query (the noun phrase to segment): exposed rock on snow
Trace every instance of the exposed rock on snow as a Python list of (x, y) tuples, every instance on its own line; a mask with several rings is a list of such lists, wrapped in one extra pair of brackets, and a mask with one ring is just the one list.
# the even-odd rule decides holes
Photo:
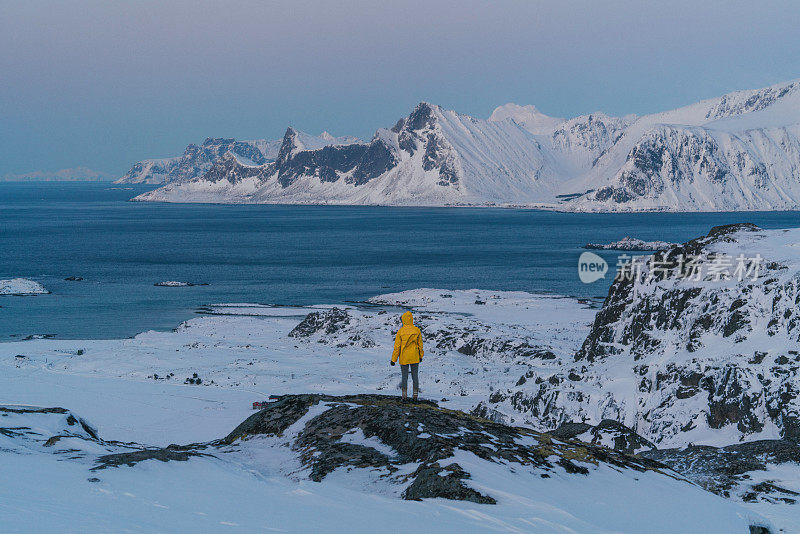
[(23, 278), (16, 278), (12, 279), (8, 279), (0, 280), (0, 295), (11, 295), (20, 296), (42, 294), (46, 294), (50, 293), (46, 288), (37, 282)]
[[(170, 479), (178, 485), (192, 470), (251, 473), (289, 480), (322, 480), (315, 492), (345, 487), (362, 494), (412, 498), (437, 496), (498, 503), (486, 509), (505, 510), (518, 494), (579, 515), (584, 523), (568, 523), (579, 533), (608, 511), (588, 512), (584, 506), (571, 508), (576, 493), (589, 499), (610, 488), (626, 502), (655, 495), (654, 505), (643, 507), (648, 517), (678, 500), (682, 511), (697, 505), (704, 515), (723, 505), (736, 509), (735, 520), (758, 524), (742, 508), (654, 470), (616, 469), (613, 458), (629, 458), (612, 448), (644, 455), (651, 453), (701, 485), (737, 501), (786, 502), (798, 491), (796, 465), (776, 440), (774, 448), (704, 450), (694, 471), (682, 449), (688, 442), (727, 446), (742, 439), (778, 438), (791, 417), (793, 368), (794, 318), (784, 312), (794, 301), (778, 301), (774, 336), (760, 330), (771, 322), (775, 288), (791, 281), (797, 262), (798, 231), (763, 231), (750, 227), (716, 228), (707, 237), (670, 249), (686, 248), (709, 262), (712, 255), (760, 252), (764, 258), (764, 275), (746, 283), (663, 279), (634, 282), (632, 291), (612, 290), (603, 309), (619, 305), (617, 319), (595, 319), (595, 310), (573, 299), (514, 292), (421, 289), (375, 297), (362, 306), (289, 308), (248, 304), (214, 305), (207, 309), (219, 314), (191, 319), (172, 332), (147, 332), (128, 340), (34, 340), (24, 344), (0, 344), (0, 365), (15, 373), (10, 380), (39, 379), (55, 364), (64, 379), (112, 380), (138, 387), (185, 388), (178, 377), (204, 377), (191, 396), (209, 398), (221, 392), (254, 392), (240, 404), (247, 407), (265, 394), (313, 391), (332, 395), (287, 396), (281, 409), (259, 411), (226, 439), (159, 448), (129, 443), (60, 439), (53, 445), (84, 451), (73, 456), (87, 468), (131, 465), (134, 472), (146, 460), (189, 460), (170, 468)], [(422, 372), (422, 394), (440, 403), (399, 404), (394, 397), (349, 395), (356, 391), (395, 392), (398, 372), (387, 365), (401, 310), (411, 308), (425, 337), (426, 357)], [(715, 315), (692, 354), (681, 348), (682, 331), (657, 330), (654, 299), (667, 303), (677, 325), (706, 314), (731, 312), (728, 300), (737, 290), (746, 303), (737, 307), (752, 330), (738, 328), (744, 338), (724, 337), (726, 318)], [(744, 396), (771, 399), (761, 432), (741, 432), (735, 420), (714, 428), (708, 421), (743, 413), (759, 403), (739, 402)], [(717, 367), (737, 367), (731, 374), (764, 375), (761, 390), (707, 386), (706, 374), (716, 380)], [(698, 298), (676, 308), (667, 292), (687, 287), (720, 304), (707, 308)], [(613, 329), (611, 342), (574, 361), (583, 342), (605, 328)], [(49, 451), (40, 445), (62, 430), (37, 430), (36, 453)], [(650, 352), (637, 346), (643, 334), (659, 341)], [(547, 453), (543, 430), (558, 428), (551, 433), (554, 454)], [(620, 341), (629, 319), (642, 327), (629, 329), (632, 341)], [(208, 422), (210, 405), (192, 417)], [(19, 447), (9, 443), (0, 431), (0, 450)], [(602, 527), (626, 530), (616, 518)], [(738, 522), (736, 528), (717, 528), (722, 533), (748, 529)], [(97, 470), (104, 481), (119, 470)], [(761, 347), (750, 362), (749, 345)], [(524, 431), (500, 423), (527, 424)], [(210, 435), (222, 436), (234, 423)], [(639, 261), (647, 268), (653, 256)], [(150, 461), (147, 472), (161, 464)], [(32, 426), (16, 420), (12, 426)]]
[[(228, 138), (207, 138), (201, 145), (191, 144), (187, 146), (183, 155), (178, 157), (145, 160), (138, 162), (121, 178), (114, 183), (136, 183), (161, 184), (177, 181), (184, 181), (199, 177), (206, 173), (216, 161), (224, 155), (229, 154), (238, 161), (250, 165), (260, 165), (275, 159), (282, 144), (281, 140), (269, 140), (263, 139), (248, 141), (239, 141)], [(318, 137), (297, 131), (297, 141), (299, 146), (312, 150), (326, 146), (359, 142), (355, 137), (334, 137), (325, 132)]]
[(627, 236), (620, 240), (607, 244), (603, 244), (589, 243), (583, 247), (587, 249), (612, 250), (639, 251), (653, 251), (664, 250), (676, 244), (663, 241), (651, 241), (649, 242)]
[(438, 205), (525, 205), (573, 211), (665, 211), (787, 210), (800, 208), (800, 183), (797, 179), (800, 157), (800, 82), (794, 81), (756, 90), (736, 92), (671, 111), (639, 117), (616, 118), (598, 112), (564, 121), (545, 116), (532, 107), (509, 104), (497, 108), (488, 120), (480, 120), (424, 102), (390, 129), (378, 129), (369, 143), (356, 142), (322, 147), (303, 142), (292, 128), (288, 129), (272, 162), (244, 158), (229, 150), (217, 150), (197, 172), (184, 172), (177, 182), (139, 196), (137, 200), (180, 202)]
[(643, 451), (641, 455), (667, 465), (708, 490), (728, 498), (749, 502), (762, 502), (796, 504), (800, 499), (800, 445), (786, 440), (762, 440), (753, 442), (731, 445), (720, 448), (708, 446), (691, 446), (679, 449), (655, 450)]
[[(550, 436), (473, 417), (461, 412), (440, 409), (434, 402), (403, 403), (397, 396), (363, 395), (336, 397), (321, 395), (287, 395), (250, 417), (223, 441), (229, 443), (256, 435), (279, 436), (308, 413), (309, 407), (323, 402), (327, 405), (322, 412), (307, 420), (304, 426), (289, 442), (289, 446), (298, 453), (312, 480), (320, 481), (336, 469), (349, 466), (360, 468), (384, 469), (389, 477), (396, 477), (399, 482), (410, 482), (403, 493), (405, 500), (436, 497), (493, 504), (497, 501), (463, 483), (472, 476), (454, 461), (457, 451), (468, 452), (485, 461), (530, 467), (539, 476), (562, 472), (587, 475), (590, 466), (599, 462), (637, 471), (662, 469), (660, 464), (627, 456), (619, 452), (582, 443), (553, 440)], [(391, 455), (365, 443), (373, 437), (393, 451)], [(362, 444), (355, 444), (342, 438), (359, 431), (366, 439)], [(408, 465), (414, 465), (410, 475)]]
[[(709, 235), (649, 256), (635, 259), (629, 271), (619, 273), (571, 368), (536, 377), (489, 398), (488, 408), (503, 412), (514, 411), (529, 413), (531, 424), (554, 428), (566, 421), (584, 420), (594, 425), (606, 418), (621, 422), (660, 447), (683, 446), (691, 442), (723, 446), (745, 440), (781, 438), (797, 442), (800, 438), (800, 392), (797, 386), (800, 369), (800, 290), (799, 229), (762, 231), (750, 224), (712, 228)], [(719, 276), (727, 257), (733, 270), (740, 255), (749, 269), (760, 259), (760, 271), (741, 279)]]
[(554, 437), (561, 439), (576, 439), (596, 445), (608, 447), (630, 454), (635, 454), (657, 448), (653, 443), (643, 438), (627, 427), (615, 420), (605, 419), (598, 424), (593, 426), (586, 423), (565, 423), (555, 430), (548, 432)]
[[(440, 520), (458, 504), (443, 505), (439, 498), (495, 505), (447, 516), (446, 524), (461, 519), (455, 532), (485, 527), (487, 518), (504, 525), (521, 517), (532, 518), (514, 530), (522, 532), (562, 532), (566, 529), (600, 533), (650, 521), (659, 534), (686, 530), (694, 518), (710, 518), (708, 534), (746, 531), (749, 525), (773, 531), (767, 519), (698, 489), (655, 461), (571, 440), (560, 440), (530, 430), (505, 426), (455, 411), (442, 409), (430, 402), (402, 403), (395, 397), (371, 395), (286, 395), (246, 420), (226, 438), (201, 443), (156, 447), (102, 440), (90, 425), (62, 408), (0, 407), (0, 456), (5, 474), (18, 465), (19, 482), (3, 493), (5, 507), (23, 514), (32, 506), (39, 512), (32, 518), (9, 514), (4, 524), (12, 530), (78, 521), (70, 508), (90, 492), (92, 500), (109, 496), (114, 505), (111, 517), (102, 505), (89, 514), (87, 506), (80, 507), (80, 530), (95, 530), (114, 521), (129, 527), (152, 522), (152, 506), (159, 508), (159, 530), (180, 532), (196, 514), (190, 510), (203, 510), (203, 525), (216, 527), (234, 518), (251, 529), (263, 523), (263, 515), (245, 521), (247, 510), (267, 500), (288, 512), (271, 520), (284, 527), (311, 526), (302, 519), (309, 513), (331, 515), (342, 507), (348, 512), (335, 520), (339, 526), (364, 525), (375, 519), (385, 520), (398, 507), (397, 520), (433, 507), (432, 520)], [(220, 510), (211, 505), (231, 492), (240, 492)], [(206, 497), (192, 489), (200, 485), (220, 492)], [(590, 504), (599, 490), (608, 493), (601, 506)], [(433, 498), (421, 508), (396, 499), (415, 500)], [(58, 501), (46, 481), (58, 480)], [(191, 508), (173, 510), (189, 497)], [(40, 511), (34, 494), (49, 505)], [(309, 512), (296, 512), (310, 498)], [(67, 507), (52, 506), (53, 498)], [(167, 468), (161, 462), (178, 463)]]
[(728, 498), (745, 502), (755, 502), (795, 504), (800, 498), (800, 445), (786, 440), (762, 440), (719, 447), (692, 444), (684, 448), (657, 449), (655, 445), (620, 423), (612, 420), (603, 420), (597, 425), (582, 423), (567, 423), (548, 433), (557, 439), (574, 439), (608, 447), (661, 462), (709, 491)]

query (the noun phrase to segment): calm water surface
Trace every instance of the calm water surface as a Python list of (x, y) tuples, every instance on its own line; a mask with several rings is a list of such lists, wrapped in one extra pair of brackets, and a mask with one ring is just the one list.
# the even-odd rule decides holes
[[(0, 278), (27, 277), (43, 283), (53, 294), (33, 297), (0, 297), (0, 340), (18, 339), (30, 334), (51, 334), (65, 338), (114, 338), (131, 336), (146, 329), (170, 329), (191, 316), (199, 305), (222, 302), (253, 302), (283, 304), (340, 303), (389, 292), (421, 287), (520, 290), (589, 297), (604, 296), (611, 280), (585, 285), (578, 280), (576, 266), (584, 243), (613, 241), (629, 235), (647, 240), (684, 241), (707, 233), (712, 225), (751, 221), (765, 228), (800, 227), (800, 213), (628, 214), (573, 214), (507, 209), (347, 207), (329, 206), (238, 206), (135, 203), (126, 201), (146, 188), (125, 188), (99, 183), (0, 183)], [(154, 287), (154, 283), (167, 280), (186, 281), (210, 285), (179, 288)], [(616, 264), (617, 252), (600, 252), (611, 263)], [(67, 276), (83, 276), (83, 282), (65, 282)]]

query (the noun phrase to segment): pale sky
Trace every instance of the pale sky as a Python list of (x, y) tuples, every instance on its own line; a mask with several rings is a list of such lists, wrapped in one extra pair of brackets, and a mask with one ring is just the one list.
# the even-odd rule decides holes
[(121, 176), (138, 159), (181, 154), (186, 144), (216, 135), (244, 139), (281, 137), (287, 125), (315, 134), (325, 129), (336, 135), (350, 134), (369, 139), (376, 128), (391, 126), (422, 99), (481, 118), (487, 117), (495, 106), (508, 102), (534, 105), (549, 115), (569, 117), (600, 110), (619, 115), (660, 111), (739, 89), (755, 88), (800, 77), (800, 1), (534, 1), (524, 2), (452, 1), (276, 2), (254, 1), (0, 1), (0, 175), (82, 166)]

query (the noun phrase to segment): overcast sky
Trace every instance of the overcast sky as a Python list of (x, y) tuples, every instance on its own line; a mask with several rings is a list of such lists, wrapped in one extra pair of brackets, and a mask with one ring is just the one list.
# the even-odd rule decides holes
[(501, 103), (533, 104), (546, 114), (569, 117), (599, 110), (612, 114), (645, 113), (671, 108), (738, 89), (754, 88), (800, 77), (800, 1), (532, 1), (526, 2), (442, 1), (288, 2), (244, 1), (14, 1), (0, 0), (0, 174), (83, 166), (120, 175), (137, 159), (180, 154), (186, 145), (214, 135), (245, 139), (281, 137), (287, 125), (315, 134), (325, 129), (336, 135), (351, 134), (369, 138), (377, 127), (390, 126), (422, 99), (485, 119)]

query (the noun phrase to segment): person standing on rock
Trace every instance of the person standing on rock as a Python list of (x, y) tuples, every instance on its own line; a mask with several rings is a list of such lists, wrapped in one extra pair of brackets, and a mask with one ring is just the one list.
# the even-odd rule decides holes
[(401, 368), (401, 384), (402, 398), (407, 400), (407, 389), (409, 372), (411, 373), (413, 384), (413, 400), (418, 400), (419, 386), (418, 367), (424, 356), (423, 343), (420, 329), (413, 324), (413, 317), (411, 312), (404, 312), (401, 317), (403, 325), (396, 334), (393, 353), (391, 359), (391, 365), (393, 366), (399, 361)]

